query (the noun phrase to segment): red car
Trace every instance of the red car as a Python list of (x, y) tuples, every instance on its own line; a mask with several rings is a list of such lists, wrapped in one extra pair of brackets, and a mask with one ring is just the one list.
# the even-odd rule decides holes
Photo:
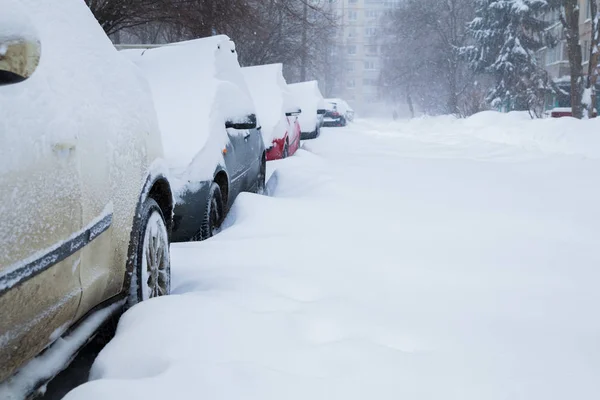
[(271, 147), (267, 149), (266, 156), (267, 161), (282, 159), (292, 155), (297, 151), (300, 145), (301, 128), (298, 119), (297, 113), (287, 113), (286, 116), (288, 128), (283, 138), (274, 139)]

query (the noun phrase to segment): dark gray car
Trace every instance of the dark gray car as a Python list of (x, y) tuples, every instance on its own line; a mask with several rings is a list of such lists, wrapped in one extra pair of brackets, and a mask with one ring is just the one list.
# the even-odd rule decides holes
[(248, 118), (248, 123), (236, 124), (226, 124), (229, 140), (224, 152), (224, 164), (218, 165), (214, 172), (213, 179), (199, 182), (190, 182), (189, 189), (180, 194), (180, 198), (175, 207), (174, 214), (174, 224), (172, 234), (172, 241), (177, 242), (193, 240), (203, 240), (212, 236), (220, 226), (238, 194), (244, 191), (259, 193), (264, 190), (265, 183), (266, 165), (265, 148), (260, 130), (256, 125), (256, 117), (253, 115)]

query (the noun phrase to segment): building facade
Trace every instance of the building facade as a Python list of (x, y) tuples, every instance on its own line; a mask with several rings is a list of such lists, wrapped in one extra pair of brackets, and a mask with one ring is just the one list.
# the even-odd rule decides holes
[(403, 0), (332, 0), (338, 17), (339, 25), (335, 41), (335, 59), (340, 63), (339, 74), (339, 84), (335, 96), (344, 98), (357, 112), (364, 115), (376, 113), (381, 104), (379, 93), (379, 77), (381, 66), (381, 18), (386, 11), (398, 5)]

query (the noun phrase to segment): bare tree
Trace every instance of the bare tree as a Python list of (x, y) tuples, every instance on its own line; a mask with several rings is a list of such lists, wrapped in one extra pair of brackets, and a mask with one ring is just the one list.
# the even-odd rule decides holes
[(586, 88), (590, 97), (587, 101), (588, 109), (588, 116), (592, 118), (595, 117), (595, 113), (597, 109), (597, 92), (596, 87), (598, 75), (599, 47), (599, 42), (600, 36), (598, 7), (596, 1), (590, 1), (591, 15), (592, 16), (591, 23), (591, 38), (589, 52), (588, 74), (586, 82)]
[(569, 63), (571, 91), (570, 92), (572, 116), (580, 119), (582, 118), (584, 109), (582, 101), (584, 90), (584, 85), (582, 61), (582, 51), (580, 43), (579, 21), (580, 15), (580, 9), (578, 4), (578, 0), (547, 0), (551, 7), (559, 10), (559, 18), (562, 25), (567, 47)]
[(398, 98), (397, 91), (404, 92), (407, 103), (416, 102), (424, 111), (434, 113), (448, 113), (462, 115), (473, 106), (466, 106), (475, 87), (476, 80), (459, 51), (467, 42), (466, 24), (472, 19), (474, 10), (474, 0), (449, 0), (441, 2), (437, 0), (407, 0), (395, 10), (386, 16), (386, 40), (382, 78), (382, 83), (388, 95)]

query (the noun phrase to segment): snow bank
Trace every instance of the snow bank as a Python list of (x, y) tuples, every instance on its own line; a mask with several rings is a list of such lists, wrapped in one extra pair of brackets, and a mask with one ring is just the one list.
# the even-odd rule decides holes
[(299, 117), (299, 121), (302, 132), (313, 132), (316, 128), (318, 121), (317, 109), (325, 109), (325, 102), (319, 89), (317, 81), (307, 81), (288, 85), (292, 95), (302, 111)]
[(499, 116), (488, 114), (464, 122), (451, 118), (433, 118), (401, 123), (359, 121), (350, 128), (324, 129), (319, 140), (307, 141), (295, 157), (271, 163), (278, 185), (269, 189), (273, 198), (244, 193), (236, 201), (220, 235), (200, 243), (179, 244), (172, 246), (173, 296), (151, 300), (129, 310), (119, 324), (116, 337), (98, 356), (92, 370), (92, 381), (71, 392), (65, 400), (114, 400), (175, 398), (288, 400), (325, 399), (362, 400), (366, 399), (475, 400), (535, 399), (552, 400), (600, 398), (600, 361), (598, 305), (600, 189), (596, 183), (600, 160), (572, 157), (488, 141), (463, 132), (476, 123), (479, 136), (493, 136)]
[(288, 128), (288, 123), (285, 114), (294, 110), (293, 103), (289, 89), (282, 72), (282, 64), (272, 64), (242, 68), (242, 72), (252, 95), (257, 112), (265, 146), (268, 148), (275, 139), (280, 139), (284, 137)]
[(219, 35), (141, 51), (137, 50), (127, 50), (120, 52), (136, 63), (143, 71), (149, 81), (156, 106), (167, 162), (180, 178), (181, 182), (211, 179), (216, 166), (223, 162), (222, 151), (228, 140), (225, 124), (226, 120), (241, 121), (254, 112), (254, 108), (241, 74), (234, 44), (226, 35)]
[(600, 135), (596, 134), (600, 131), (600, 119), (580, 120), (568, 117), (562, 118), (532, 119), (527, 112), (502, 113), (493, 111), (485, 111), (462, 120), (451, 116), (429, 117), (398, 121), (378, 121), (374, 126), (378, 130), (394, 135), (418, 137), (422, 140), (442, 141), (447, 143), (458, 140), (460, 136), (464, 135), (495, 143), (508, 145), (548, 155), (553, 154), (574, 155), (592, 158), (600, 158)]

